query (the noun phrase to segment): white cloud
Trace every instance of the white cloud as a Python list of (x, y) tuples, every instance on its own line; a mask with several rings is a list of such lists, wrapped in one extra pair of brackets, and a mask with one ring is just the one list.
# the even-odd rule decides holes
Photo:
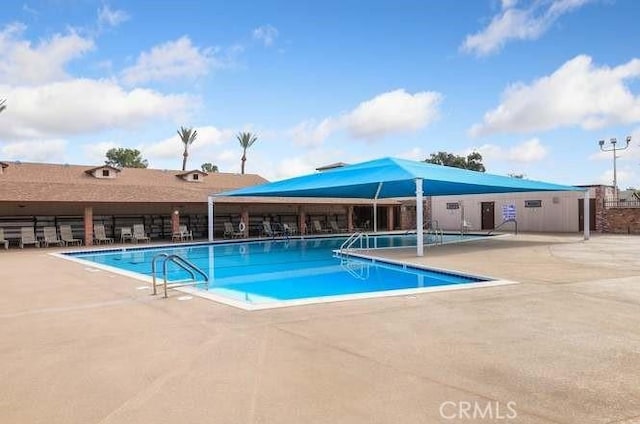
[[(229, 129), (221, 129), (211, 126), (205, 126), (203, 127), (195, 127), (198, 133), (197, 138), (189, 148), (189, 153), (188, 164), (189, 168), (199, 168), (200, 163), (209, 162), (215, 163), (216, 155), (211, 153), (209, 147), (214, 146), (217, 148), (230, 142), (234, 136), (234, 132)], [(148, 144), (144, 144), (138, 147), (144, 157), (151, 160), (156, 159), (169, 159), (174, 158), (181, 163), (184, 146), (176, 132), (170, 137), (160, 141)]]
[(371, 139), (381, 137), (391, 133), (408, 132), (419, 130), (434, 121), (438, 116), (438, 106), (442, 97), (439, 93), (431, 92), (419, 92), (412, 95), (404, 90), (400, 89), (379, 95), (359, 105), (351, 112), (342, 118), (346, 128), (354, 137)]
[(4, 144), (0, 146), (0, 155), (7, 160), (15, 160), (41, 162), (63, 162), (65, 157), (65, 152), (67, 141), (59, 139), (49, 139), (47, 140), (38, 140), (22, 141)]
[(548, 150), (540, 141), (538, 138), (534, 138), (512, 147), (508, 149), (507, 159), (511, 161), (522, 162), (533, 162), (542, 160), (547, 156)]
[(122, 75), (123, 80), (129, 84), (134, 84), (152, 81), (159, 81), (182, 78), (195, 78), (207, 74), (212, 66), (219, 64), (214, 57), (214, 52), (212, 48), (199, 48), (193, 45), (189, 37), (184, 36), (176, 40), (167, 42), (153, 47), (150, 51), (141, 53), (138, 58), (136, 64), (123, 70)]
[(501, 132), (523, 132), (547, 130), (565, 126), (578, 126), (590, 130), (616, 124), (626, 124), (640, 121), (640, 97), (631, 92), (626, 81), (640, 77), (640, 59), (634, 59), (622, 65), (612, 68), (606, 66), (598, 67), (593, 65), (591, 57), (582, 55), (571, 59), (550, 75), (539, 79), (528, 85), (520, 83), (508, 87), (503, 94), (501, 104), (484, 115), (483, 123), (474, 125), (469, 132), (474, 136), (483, 135)]
[(267, 47), (272, 46), (279, 34), (279, 30), (271, 25), (265, 25), (255, 28), (253, 31), (253, 38), (257, 40), (262, 42)]
[(430, 156), (420, 147), (414, 147), (397, 155), (397, 157), (404, 159), (418, 161), (423, 161)]
[(87, 163), (103, 163), (106, 159), (106, 152), (112, 148), (120, 147), (118, 143), (110, 141), (101, 142), (89, 144), (81, 146), (84, 153), (84, 157), (87, 161)]
[(24, 3), (22, 7), (22, 11), (28, 14), (32, 15), (32, 17), (36, 18), (39, 16), (39, 12), (35, 9), (30, 7), (28, 4)]
[(339, 149), (313, 148), (296, 155), (284, 155), (275, 161), (271, 160), (261, 160), (257, 163), (253, 157), (252, 171), (270, 180), (279, 180), (312, 173), (316, 172), (315, 168), (340, 161), (350, 161), (349, 157), (345, 157), (345, 152)]
[(39, 84), (56, 81), (64, 80), (69, 78), (65, 70), (65, 66), (68, 62), (81, 56), (94, 48), (93, 40), (81, 36), (74, 31), (70, 31), (66, 34), (56, 34), (33, 45), (31, 42), (22, 38), (27, 26), (20, 23), (13, 23), (5, 26), (0, 32), (0, 80), (4, 84)]
[(323, 143), (323, 142), (338, 126), (336, 122), (331, 118), (327, 118), (317, 124), (313, 121), (303, 121), (287, 132), (295, 144), (301, 146), (317, 146)]
[(521, 8), (516, 7), (516, 0), (503, 0), (501, 12), (494, 16), (488, 26), (479, 32), (467, 36), (461, 47), (462, 50), (482, 56), (497, 52), (510, 40), (535, 40), (545, 33), (558, 18), (565, 14), (581, 7), (595, 0), (558, 0), (534, 1)]
[(0, 136), (10, 139), (49, 138), (126, 127), (131, 128), (152, 120), (163, 118), (174, 118), (187, 112), (198, 101), (186, 95), (165, 95), (149, 89), (139, 89), (125, 90), (113, 81), (105, 80), (76, 79), (37, 86), (0, 86), (0, 90), (10, 106), (2, 115), (3, 123), (0, 127)]
[(112, 9), (109, 5), (106, 4), (98, 9), (98, 24), (101, 26), (107, 26), (114, 27), (126, 21), (130, 18), (128, 14), (125, 11)]
[(464, 154), (468, 154), (474, 151), (478, 151), (483, 157), (483, 161), (504, 161), (524, 163), (536, 162), (546, 158), (548, 150), (540, 141), (537, 137), (506, 148), (492, 144), (486, 144), (469, 150)]
[[(629, 187), (638, 187), (639, 176), (637, 171), (635, 169), (628, 167), (622, 167), (617, 170), (616, 174), (617, 180), (617, 185), (620, 190), (624, 190)], [(596, 179), (595, 183), (607, 185), (613, 185), (613, 169), (608, 169), (599, 175)]]
[(438, 92), (418, 92), (414, 94), (409, 93), (402, 89), (384, 93), (361, 103), (353, 110), (343, 114), (336, 118), (332, 117), (325, 118), (318, 124), (312, 121), (303, 121), (288, 132), (296, 144), (308, 146), (315, 146), (319, 145), (334, 132), (342, 130), (348, 131), (352, 137), (373, 140), (392, 134), (407, 132), (414, 132), (427, 126), (438, 118), (439, 112), (438, 108), (442, 98)]

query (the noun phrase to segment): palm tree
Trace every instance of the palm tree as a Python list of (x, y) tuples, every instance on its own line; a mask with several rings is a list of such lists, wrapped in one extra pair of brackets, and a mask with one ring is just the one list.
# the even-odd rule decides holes
[(187, 128), (181, 127), (177, 132), (184, 146), (182, 169), (184, 171), (186, 170), (186, 166), (188, 155), (188, 147), (196, 140), (197, 136), (197, 131), (192, 128)]
[(1, 99), (0, 102), (0, 112), (4, 111), (5, 110), (7, 106), (6, 105), (6, 99)]
[(245, 174), (246, 150), (251, 146), (257, 141), (258, 137), (250, 132), (240, 132), (237, 136), (238, 141), (243, 149), (243, 154), (241, 160), (241, 174)]

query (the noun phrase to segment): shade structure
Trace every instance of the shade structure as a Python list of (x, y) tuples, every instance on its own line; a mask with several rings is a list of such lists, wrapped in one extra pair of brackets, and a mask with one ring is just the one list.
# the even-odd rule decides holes
[(220, 196), (251, 196), (363, 198), (368, 199), (414, 197), (416, 192), (415, 179), (422, 179), (424, 195), (429, 196), (538, 191), (579, 191), (584, 190), (576, 187), (502, 176), (427, 163), (394, 158), (382, 158), (317, 173), (221, 193)]
[[(421, 207), (423, 195), (429, 196), (546, 191), (585, 191), (582, 188), (503, 176), (420, 162), (388, 157), (312, 174), (221, 193), (216, 196), (299, 197), (345, 198), (373, 199), (414, 197)], [(418, 213), (417, 221), (418, 245), (418, 255), (422, 257), (422, 214)], [(585, 210), (585, 217), (589, 213)]]

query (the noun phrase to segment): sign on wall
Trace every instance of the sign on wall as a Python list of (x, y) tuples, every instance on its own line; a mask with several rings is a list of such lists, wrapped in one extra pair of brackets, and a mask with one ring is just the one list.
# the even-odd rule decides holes
[(446, 209), (449, 210), (459, 209), (460, 208), (460, 204), (457, 202), (453, 202), (449, 203), (446, 203)]
[(542, 207), (542, 200), (525, 200), (524, 204), (525, 208), (537, 208)]
[(502, 205), (502, 214), (503, 220), (515, 220), (516, 218), (516, 206), (513, 204)]

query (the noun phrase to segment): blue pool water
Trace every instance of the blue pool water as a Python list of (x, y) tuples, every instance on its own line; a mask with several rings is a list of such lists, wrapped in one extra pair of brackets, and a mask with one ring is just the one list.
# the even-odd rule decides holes
[[(354, 258), (344, 261), (334, 256), (333, 251), (340, 248), (345, 238), (272, 240), (251, 242), (234, 242), (219, 244), (188, 245), (154, 248), (119, 250), (105, 252), (69, 253), (74, 257), (115, 268), (147, 276), (151, 276), (151, 259), (159, 253), (177, 254), (189, 260), (210, 276), (209, 282), (197, 285), (198, 289), (233, 300), (253, 304), (298, 300), (303, 299), (410, 289), (486, 281), (485, 279), (445, 272), (433, 271), (363, 259)], [(372, 238), (371, 245), (378, 247), (415, 246), (415, 235), (399, 236), (379, 236)], [(168, 274), (170, 282), (185, 279), (190, 275), (169, 262)], [(448, 236), (459, 241), (460, 235)]]

